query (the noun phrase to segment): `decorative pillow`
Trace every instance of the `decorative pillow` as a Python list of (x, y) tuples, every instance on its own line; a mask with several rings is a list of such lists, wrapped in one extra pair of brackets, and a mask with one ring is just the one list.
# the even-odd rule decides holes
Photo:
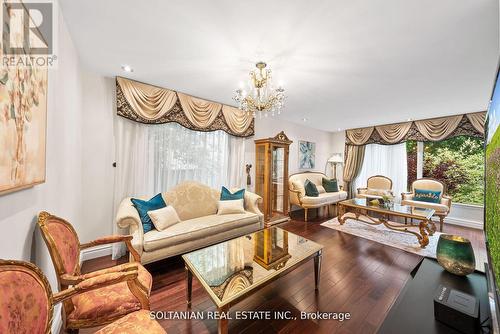
[(244, 199), (245, 189), (241, 189), (233, 193), (230, 192), (226, 187), (222, 186), (220, 198), (221, 201), (231, 200), (235, 200)]
[(318, 191), (319, 194), (325, 193), (326, 192), (325, 188), (321, 185), (316, 185), (316, 187)]
[(154, 226), (157, 230), (161, 231), (180, 222), (181, 221), (177, 214), (176, 210), (171, 206), (167, 206), (156, 210), (148, 211), (148, 214)]
[(417, 201), (420, 201), (432, 203), (440, 203), (441, 191), (437, 191), (418, 189), (414, 189), (414, 195), (413, 199)]
[(322, 178), (322, 184), (326, 192), (337, 192), (339, 191), (337, 179), (331, 179), (329, 180), (325, 178)]
[(220, 200), (218, 206), (218, 210), (217, 215), (245, 213), (244, 207), (243, 204), (244, 200), (242, 199), (239, 199), (235, 200)]
[(310, 181), (307, 178), (304, 184), (305, 192), (306, 196), (313, 197), (317, 197), (319, 196), (319, 192), (315, 184)]
[(131, 201), (137, 210), (139, 214), (143, 227), (144, 233), (150, 232), (153, 228), (153, 224), (148, 214), (148, 211), (156, 210), (165, 207), (166, 205), (160, 192), (148, 201), (132, 198)]

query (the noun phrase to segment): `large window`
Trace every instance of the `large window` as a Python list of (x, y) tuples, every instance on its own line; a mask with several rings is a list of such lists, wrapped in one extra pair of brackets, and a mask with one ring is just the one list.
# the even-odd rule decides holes
[(409, 142), (406, 143), (408, 158), (408, 182), (409, 186), (417, 177), (429, 177), (437, 179), (443, 182), (447, 185), (449, 195), (453, 198), (453, 202), (465, 204), (483, 205), (484, 187), (484, 159), (483, 140), (479, 138), (463, 136), (453, 138), (438, 142), (427, 142), (423, 143)]

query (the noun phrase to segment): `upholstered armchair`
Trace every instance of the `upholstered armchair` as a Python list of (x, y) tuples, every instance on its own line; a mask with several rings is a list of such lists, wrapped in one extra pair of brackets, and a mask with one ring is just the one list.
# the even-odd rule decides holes
[[(413, 182), (411, 188), (411, 192), (406, 193), (402, 193), (402, 205), (408, 205), (418, 207), (430, 208), (435, 210), (434, 216), (439, 217), (440, 223), (440, 231), (443, 231), (443, 226), (445, 217), (449, 214), (451, 208), (452, 198), (445, 194), (447, 193), (446, 185), (440, 181), (430, 178), (422, 178)], [(429, 202), (415, 200), (415, 189), (438, 192), (440, 193), (439, 200), (437, 203), (433, 203)]]
[(392, 180), (386, 176), (378, 175), (368, 177), (367, 182), (367, 186), (364, 188), (358, 188), (356, 198), (382, 198), (382, 194), (388, 194), (393, 196), (392, 185)]
[[(28, 262), (21, 261), (5, 260), (0, 260), (0, 311), (0, 333), (51, 333), (51, 327), (53, 315), (54, 305), (60, 302), (91, 291), (122, 282), (125, 284), (137, 278), (138, 274), (137, 270), (104, 274), (81, 282), (61, 292), (52, 294), (51, 288), (45, 276), (38, 267)], [(137, 334), (152, 333), (157, 334), (166, 333), (158, 323), (151, 319), (147, 310), (140, 310), (127, 315), (101, 329), (95, 333), (104, 334), (132, 333)]]
[(119, 242), (125, 242), (132, 256), (138, 260), (138, 256), (130, 242), (132, 236), (111, 236), (98, 239), (89, 243), (81, 244), (77, 234), (72, 225), (63, 219), (45, 212), (41, 212), (38, 217), (38, 223), (44, 240), (48, 248), (56, 273), (59, 287), (59, 291), (63, 292), (79, 284), (91, 284), (83, 282), (96, 280), (107, 275), (119, 276), (131, 272), (137, 273), (133, 279), (125, 281), (116, 281), (112, 284), (67, 298), (63, 303), (63, 316), (65, 329), (70, 332), (78, 332), (78, 329), (108, 324), (130, 313), (143, 309), (149, 310), (149, 298), (152, 282), (152, 276), (139, 262), (132, 262), (81, 275), (80, 268), (80, 251), (94, 246)]

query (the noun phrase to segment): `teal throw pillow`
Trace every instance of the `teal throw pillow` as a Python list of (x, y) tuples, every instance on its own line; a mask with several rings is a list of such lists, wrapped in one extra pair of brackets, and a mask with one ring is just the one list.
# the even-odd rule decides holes
[(319, 192), (315, 184), (310, 181), (307, 178), (304, 184), (305, 192), (306, 196), (313, 197), (317, 197), (319, 196)]
[(337, 179), (330, 179), (322, 178), (322, 184), (325, 189), (326, 192), (338, 192), (339, 190), (338, 183)]
[(162, 197), (161, 192), (148, 201), (146, 201), (139, 199), (132, 198), (131, 201), (138, 212), (142, 223), (144, 233), (151, 231), (154, 227), (150, 217), (149, 218), (148, 212), (166, 207), (166, 204)]
[(439, 203), (440, 201), (441, 193), (440, 191), (436, 191), (419, 189), (414, 189), (414, 195), (413, 199), (417, 201), (427, 202), (432, 203)]
[(221, 201), (228, 200), (235, 200), (244, 199), (245, 189), (241, 189), (233, 193), (230, 192), (226, 187), (222, 186), (220, 198)]

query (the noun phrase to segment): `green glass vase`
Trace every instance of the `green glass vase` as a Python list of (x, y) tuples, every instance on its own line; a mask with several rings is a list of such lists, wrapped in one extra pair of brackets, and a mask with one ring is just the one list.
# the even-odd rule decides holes
[(457, 236), (445, 234), (442, 234), (438, 241), (436, 253), (438, 262), (444, 269), (453, 274), (461, 276), (465, 276), (475, 271), (475, 258), (472, 246), (469, 240), (465, 238)]

